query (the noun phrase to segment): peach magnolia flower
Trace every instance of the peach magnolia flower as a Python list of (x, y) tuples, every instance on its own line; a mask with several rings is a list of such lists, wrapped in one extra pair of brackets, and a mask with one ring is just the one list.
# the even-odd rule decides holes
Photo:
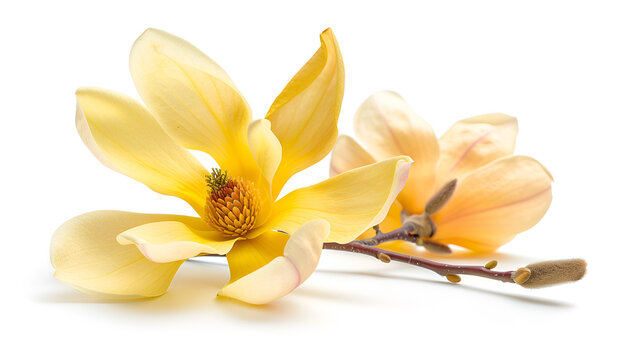
[[(443, 244), (454, 244), (471, 250), (484, 252), (491, 251), (510, 241), (517, 234), (530, 228), (540, 220), (547, 210), (551, 201), (551, 175), (539, 162), (529, 157), (512, 155), (518, 128), (516, 118), (502, 114), (489, 114), (462, 120), (456, 123), (438, 140), (429, 124), (419, 117), (398, 94), (391, 92), (381, 92), (371, 96), (361, 105), (356, 114), (354, 123), (357, 136), (365, 146), (367, 151), (350, 137), (341, 136), (333, 150), (330, 171), (332, 175), (396, 155), (408, 155), (415, 161), (411, 168), (408, 180), (381, 227), (382, 231), (391, 231), (401, 226), (401, 209), (413, 214), (421, 214), (428, 199), (445, 184), (453, 179), (458, 179), (458, 185), (453, 196), (443, 208), (431, 217), (438, 228), (430, 240)], [(413, 244), (397, 241), (381, 245), (394, 251), (415, 252)], [(373, 232), (364, 234), (363, 237), (373, 236)]]
[[(140, 95), (148, 108), (127, 96), (101, 89), (85, 88), (77, 91), (77, 129), (84, 142), (97, 158), (109, 167), (143, 183), (158, 193), (180, 197), (191, 205), (199, 217), (100, 211), (80, 215), (61, 226), (52, 237), (51, 258), (58, 279), (85, 292), (116, 298), (157, 297), (166, 291), (177, 269), (186, 259), (202, 254), (226, 254), (232, 278), (219, 294), (257, 304), (269, 302), (292, 291), (313, 272), (321, 254), (323, 241), (349, 243), (371, 226), (382, 221), (405, 181), (410, 162), (408, 157), (398, 157), (342, 174), (315, 185), (296, 190), (276, 201), (281, 188), (292, 175), (319, 161), (330, 152), (337, 137), (337, 121), (344, 89), (344, 68), (336, 40), (330, 29), (321, 34), (321, 47), (288, 84), (272, 105), (265, 119), (252, 122), (250, 107), (222, 68), (192, 45), (166, 32), (149, 29), (134, 43), (130, 58), (131, 74)], [(185, 148), (203, 151), (214, 157), (221, 169), (209, 173)]]

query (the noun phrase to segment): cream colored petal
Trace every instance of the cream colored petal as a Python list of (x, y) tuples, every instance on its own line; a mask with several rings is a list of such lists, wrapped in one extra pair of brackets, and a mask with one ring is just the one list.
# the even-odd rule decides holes
[(135, 246), (122, 246), (116, 240), (116, 236), (123, 231), (146, 223), (158, 221), (183, 221), (195, 224), (199, 219), (184, 216), (143, 214), (115, 211), (96, 211), (78, 216), (64, 223), (53, 235), (50, 250), (51, 261), (55, 270), (55, 277), (61, 281), (84, 292), (114, 299), (128, 299), (159, 296), (166, 292), (174, 275), (183, 261), (158, 264), (146, 259)]
[(492, 251), (512, 239), (514, 235), (528, 229), (534, 225), (543, 217), (551, 203), (551, 187), (552, 177), (542, 165), (532, 158), (524, 156), (513, 156), (497, 160), (467, 175), (460, 180), (453, 198), (433, 217), (437, 226), (437, 231), (432, 240), (446, 244), (453, 244), (477, 251)]
[(282, 158), (282, 146), (272, 131), (270, 122), (264, 118), (251, 123), (248, 132), (248, 138), (249, 146), (262, 174), (270, 185)]
[(367, 229), (381, 222), (386, 216), (397, 195), (404, 185), (411, 161), (408, 157), (402, 156), (386, 160), (370, 165), (348, 171), (311, 186), (295, 190), (276, 202), (267, 227), (291, 233), (308, 221), (316, 219), (324, 219), (329, 222), (331, 227), (330, 242), (346, 243), (354, 240)]
[(207, 171), (189, 152), (174, 142), (163, 130), (146, 108), (131, 98), (115, 92), (94, 88), (82, 88), (77, 91), (77, 106), (76, 127), (82, 139), (95, 156), (107, 166), (145, 184), (158, 193), (180, 197), (189, 203), (198, 213), (202, 213), (205, 202), (206, 191), (204, 177)]
[(351, 137), (344, 135), (339, 136), (331, 154), (330, 177), (335, 176), (345, 171), (363, 166), (372, 164), (376, 162), (374, 158), (362, 147), (353, 139)]
[(446, 182), (459, 177), (504, 156), (511, 155), (514, 150), (518, 126), (516, 118), (503, 114), (488, 114), (462, 120), (454, 124), (439, 140), (440, 148), (440, 160), (438, 164), (438, 179), (436, 183), (437, 187)]
[(228, 238), (221, 233), (208, 229), (207, 225), (197, 222), (190, 224), (177, 221), (162, 221), (144, 224), (127, 230), (117, 236), (118, 242), (122, 245), (135, 244), (147, 259), (157, 263), (165, 263), (187, 259), (202, 254), (225, 254), (230, 251), (236, 240)]
[[(287, 241), (283, 253), (263, 266), (231, 282), (220, 291), (218, 295), (230, 297), (252, 304), (265, 304), (288, 294), (305, 281), (314, 271), (321, 255), (323, 243), (330, 232), (330, 225), (324, 220), (314, 220), (308, 222), (296, 230)], [(231, 272), (234, 266), (230, 263)]]
[(274, 102), (268, 112), (266, 117), (271, 123), (272, 129), (282, 145), (282, 160), (273, 182), (273, 190), (274, 198), (279, 194), (286, 181), (294, 174), (316, 163), (325, 157), (333, 147), (338, 135), (337, 123), (344, 90), (344, 66), (337, 42), (332, 30), (328, 29), (321, 34), (321, 47), (291, 80)]
[(411, 213), (421, 213), (424, 208), (424, 204), (432, 194), (434, 186), (436, 165), (438, 160), (439, 152), (438, 141), (430, 125), (417, 115), (400, 95), (390, 91), (382, 91), (371, 96), (358, 108), (354, 121), (355, 131), (359, 139), (375, 157), (377, 160), (399, 155), (409, 155), (414, 161), (409, 174), (407, 184), (399, 196), (399, 200), (404, 208)]
[(226, 170), (233, 176), (239, 176), (249, 179), (255, 179), (256, 165), (247, 145), (247, 129), (251, 119), (251, 109), (224, 70), (212, 60), (191, 44), (173, 35), (157, 29), (147, 29), (134, 43), (130, 56), (130, 68), (133, 79), (139, 94), (166, 131), (185, 147), (206, 152), (214, 158), (222, 169)]

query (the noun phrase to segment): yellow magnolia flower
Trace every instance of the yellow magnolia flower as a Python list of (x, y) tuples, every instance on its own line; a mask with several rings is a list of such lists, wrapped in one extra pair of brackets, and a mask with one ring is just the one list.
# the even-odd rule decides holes
[[(398, 94), (391, 92), (380, 92), (368, 98), (359, 108), (355, 117), (355, 130), (358, 137), (368, 150), (362, 147), (350, 137), (341, 136), (333, 150), (330, 171), (333, 175), (395, 155), (408, 155), (415, 161), (411, 168), (407, 183), (381, 226), (382, 231), (391, 231), (401, 226), (401, 213), (403, 209), (412, 214), (421, 214), (428, 199), (450, 180), (457, 179), (458, 184), (453, 196), (443, 208), (431, 217), (438, 229), (429, 240), (443, 244), (454, 244), (471, 250), (483, 252), (491, 251), (510, 241), (516, 234), (526, 230), (536, 224), (546, 212), (551, 202), (551, 175), (540, 163), (530, 157), (513, 155), (518, 126), (515, 118), (502, 114), (489, 114), (462, 120), (456, 123), (438, 140), (429, 124), (419, 117)], [(415, 246), (407, 242), (396, 241), (382, 244), (383, 248), (408, 253), (415, 251)], [(362, 235), (369, 238), (373, 233)]]
[[(304, 281), (315, 269), (324, 241), (344, 243), (352, 241), (369, 227), (381, 222), (404, 183), (410, 164), (409, 157), (398, 157), (345, 173), (312, 186), (296, 190), (276, 201), (285, 182), (294, 174), (321, 160), (332, 148), (337, 137), (337, 120), (344, 90), (344, 68), (336, 40), (331, 29), (321, 33), (321, 47), (293, 78), (274, 102), (265, 118), (252, 122), (250, 107), (222, 68), (192, 45), (179, 38), (159, 30), (149, 29), (133, 44), (130, 59), (131, 74), (140, 95), (148, 108), (127, 96), (101, 89), (87, 88), (78, 90), (76, 126), (83, 141), (98, 159), (109, 167), (143, 183), (158, 193), (176, 196), (188, 202), (197, 213), (198, 217), (101, 211), (80, 215), (61, 226), (52, 237), (51, 258), (58, 279), (85, 292), (116, 298), (157, 297), (166, 291), (177, 269), (186, 259), (202, 254), (226, 254), (232, 278), (219, 294), (257, 304), (269, 302), (290, 292)], [(209, 173), (185, 148), (207, 152), (221, 167)]]

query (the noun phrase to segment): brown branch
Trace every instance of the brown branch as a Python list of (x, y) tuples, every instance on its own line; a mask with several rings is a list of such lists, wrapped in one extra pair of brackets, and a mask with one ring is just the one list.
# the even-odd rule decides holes
[(418, 239), (418, 235), (413, 235), (410, 233), (413, 229), (413, 225), (407, 223), (399, 228), (390, 232), (384, 233), (379, 231), (377, 227), (375, 227), (376, 233), (374, 237), (366, 239), (356, 240), (352, 244), (360, 244), (370, 246), (374, 246), (380, 244), (384, 242), (396, 240), (402, 240), (414, 243), (416, 243)]
[(384, 262), (388, 262), (392, 260), (416, 266), (430, 270), (442, 276), (453, 275), (457, 274), (477, 276), (505, 282), (515, 283), (513, 276), (514, 271), (508, 271), (502, 272), (490, 270), (483, 266), (450, 265), (408, 255), (398, 253), (366, 245), (356, 241), (348, 244), (324, 243), (324, 249), (352, 252), (372, 256)]

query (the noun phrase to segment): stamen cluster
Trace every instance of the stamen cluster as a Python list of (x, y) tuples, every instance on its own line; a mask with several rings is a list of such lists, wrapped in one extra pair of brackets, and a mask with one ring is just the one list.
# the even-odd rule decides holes
[(251, 181), (245, 181), (241, 178), (235, 179), (228, 176), (227, 172), (217, 169), (213, 169), (211, 174), (206, 176), (206, 180), (208, 188), (208, 194), (206, 200), (204, 220), (217, 230), (227, 235), (236, 236), (242, 236), (254, 226), (256, 217), (260, 209), (259, 199), (256, 195), (256, 191), (254, 185)]

